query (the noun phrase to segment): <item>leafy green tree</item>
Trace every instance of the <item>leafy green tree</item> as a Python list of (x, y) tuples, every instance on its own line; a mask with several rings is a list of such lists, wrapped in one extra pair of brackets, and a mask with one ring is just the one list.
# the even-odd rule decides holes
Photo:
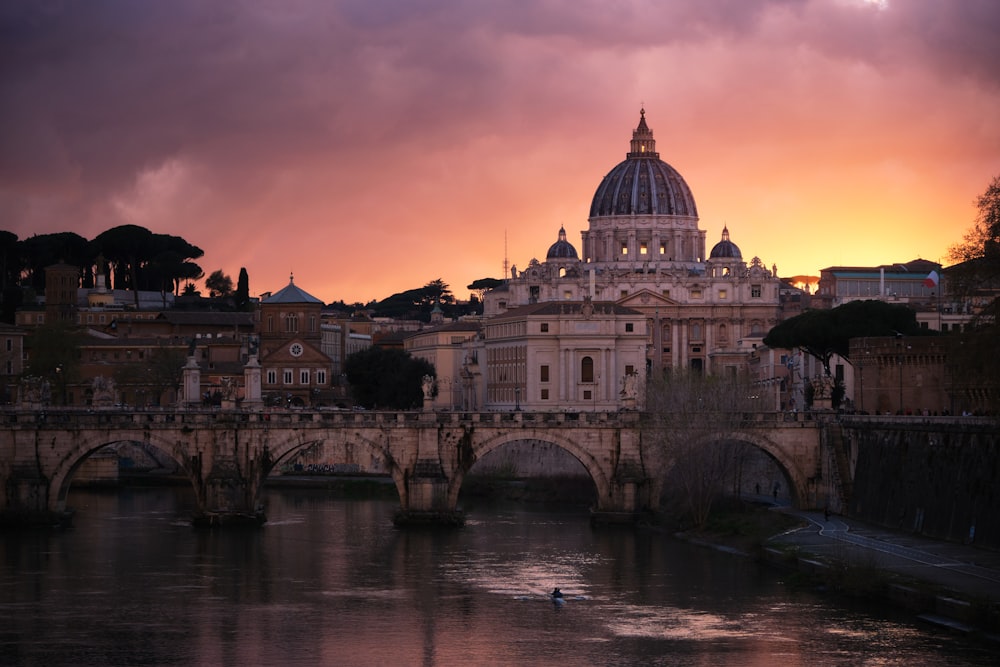
[(97, 236), (94, 241), (96, 249), (108, 262), (112, 281), (110, 286), (116, 289), (133, 290), (135, 307), (139, 308), (140, 268), (149, 262), (156, 253), (157, 243), (152, 232), (146, 228), (135, 225), (122, 225), (108, 230)]
[(645, 388), (641, 432), (648, 472), (663, 484), (662, 500), (669, 512), (699, 528), (704, 528), (714, 504), (737, 475), (751, 453), (752, 447), (740, 435), (753, 433), (755, 423), (746, 416), (757, 409), (752, 386), (746, 376), (707, 375), (687, 369), (678, 369), (650, 378)]
[(245, 267), (241, 267), (238, 279), (236, 290), (234, 295), (236, 307), (238, 311), (247, 311), (251, 310), (251, 306), (249, 286), (249, 280), (248, 273)]
[(423, 406), (423, 377), (427, 375), (435, 377), (436, 372), (432, 364), (422, 359), (415, 358), (406, 351), (394, 348), (372, 347), (349, 355), (345, 361), (345, 373), (355, 401), (364, 408), (413, 409)]
[(61, 404), (65, 401), (68, 386), (79, 380), (79, 363), (78, 352), (82, 337), (78, 329), (60, 320), (38, 326), (27, 339), (28, 359), (25, 370), (25, 375), (39, 377), (45, 379), (53, 389), (53, 400)]
[(26, 273), (21, 281), (22, 286), (30, 286), (40, 293), (44, 292), (45, 284), (45, 268), (60, 262), (79, 267), (81, 276), (85, 273), (89, 274), (89, 268), (93, 261), (91, 244), (83, 237), (72, 232), (61, 232), (50, 234), (36, 235), (23, 240), (19, 243), (20, 265)]
[(494, 278), (480, 278), (468, 285), (467, 288), (475, 293), (481, 303), (484, 299), (485, 293), (505, 283), (503, 280)]
[(925, 333), (918, 325), (915, 312), (908, 307), (876, 300), (851, 301), (831, 310), (808, 310), (779, 324), (770, 330), (762, 341), (771, 348), (798, 349), (822, 361), (826, 375), (830, 375), (830, 360), (835, 353), (848, 359), (850, 339), (857, 337), (905, 335), (921, 335)]
[(974, 402), (994, 411), (1000, 409), (1000, 357), (996, 353), (997, 342), (1000, 338), (1000, 297), (996, 296), (1000, 287), (1000, 176), (994, 177), (984, 193), (976, 199), (977, 215), (972, 227), (965, 235), (963, 241), (950, 249), (949, 258), (957, 263), (946, 270), (946, 288), (954, 299), (979, 302), (981, 307), (963, 331), (949, 336), (949, 364), (955, 392), (979, 398)]
[(183, 346), (169, 347), (162, 343), (157, 347), (152, 349), (146, 359), (129, 362), (116, 367), (114, 375), (116, 385), (123, 394), (131, 395), (131, 400), (137, 404), (145, 404), (160, 405), (168, 391), (178, 391), (181, 385), (183, 370), (186, 360), (186, 353)]
[(231, 295), (233, 291), (233, 286), (232, 279), (220, 269), (211, 273), (205, 281), (205, 285), (209, 292), (209, 297), (226, 297)]

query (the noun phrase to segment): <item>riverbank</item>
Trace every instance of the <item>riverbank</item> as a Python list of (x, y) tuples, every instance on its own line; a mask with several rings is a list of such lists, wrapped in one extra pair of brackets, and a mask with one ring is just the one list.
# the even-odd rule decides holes
[(788, 574), (787, 585), (852, 599), (874, 600), (907, 610), (924, 621), (964, 635), (979, 637), (991, 642), (1000, 642), (1000, 553), (973, 546), (941, 542), (910, 534), (897, 533), (842, 517), (798, 511), (786, 506), (777, 507), (762, 503), (745, 503), (739, 508), (729, 504), (714, 514), (705, 530), (676, 532), (677, 537), (715, 549), (757, 559)]

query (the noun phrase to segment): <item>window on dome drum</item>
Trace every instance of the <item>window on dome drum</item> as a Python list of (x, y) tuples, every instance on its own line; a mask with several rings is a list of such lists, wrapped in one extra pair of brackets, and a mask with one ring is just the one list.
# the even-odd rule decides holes
[(594, 363), (592, 358), (588, 356), (581, 358), (581, 382), (588, 383), (594, 383)]
[(565, 277), (566, 275), (566, 267), (565, 269), (564, 267), (559, 269), (559, 277)]
[(540, 365), (540, 382), (550, 382), (549, 375), (549, 365)]
[(647, 255), (648, 253), (648, 246), (647, 242), (644, 241), (640, 243), (640, 247), (639, 251), (640, 255)]
[(761, 285), (757, 284), (751, 286), (751, 298), (761, 298)]

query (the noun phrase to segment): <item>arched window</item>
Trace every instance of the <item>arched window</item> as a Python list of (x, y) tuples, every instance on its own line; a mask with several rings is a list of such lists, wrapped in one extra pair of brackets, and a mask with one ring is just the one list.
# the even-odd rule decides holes
[(594, 363), (591, 357), (587, 356), (582, 358), (581, 363), (581, 381), (585, 383), (594, 383)]

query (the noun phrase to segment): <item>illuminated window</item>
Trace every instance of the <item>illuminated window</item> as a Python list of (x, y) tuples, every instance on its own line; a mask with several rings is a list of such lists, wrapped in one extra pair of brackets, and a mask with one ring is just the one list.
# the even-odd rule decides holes
[(640, 243), (640, 250), (639, 248), (640, 255), (647, 255), (648, 253), (648, 246), (647, 242), (643, 241), (641, 242)]
[(719, 299), (722, 300), (726, 300), (727, 298), (727, 290), (723, 289), (719, 291)]
[(621, 247), (621, 252), (620, 254), (624, 256), (628, 254), (628, 248), (626, 244), (622, 242)]
[(563, 296), (564, 300), (571, 300), (572, 298), (572, 293), (570, 290), (566, 290), (563, 292)]
[(665, 255), (666, 253), (666, 243), (660, 243), (659, 250), (659, 254), (661, 255)]
[(690, 294), (691, 298), (696, 299), (701, 299), (702, 297), (702, 290), (700, 289), (692, 289)]

